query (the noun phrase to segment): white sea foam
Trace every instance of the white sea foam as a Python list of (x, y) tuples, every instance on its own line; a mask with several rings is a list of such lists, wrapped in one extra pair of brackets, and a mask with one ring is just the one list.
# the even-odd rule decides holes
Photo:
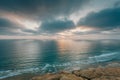
[(88, 61), (91, 63), (98, 62), (111, 61), (109, 60), (117, 59), (120, 54), (117, 52), (113, 52), (115, 53), (110, 53), (102, 54), (97, 56), (91, 57), (89, 57)]
[(39, 71), (39, 68), (31, 68), (29, 69), (16, 70), (10, 70), (4, 71), (0, 71), (0, 79), (1, 79), (14, 76), (19, 75), (25, 73), (29, 73), (30, 72), (31, 73)]

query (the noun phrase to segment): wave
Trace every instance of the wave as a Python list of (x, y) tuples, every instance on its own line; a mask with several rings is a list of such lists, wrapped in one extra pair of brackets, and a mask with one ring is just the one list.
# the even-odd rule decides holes
[(92, 57), (89, 57), (88, 61), (91, 63), (98, 62), (103, 62), (112, 60), (116, 59), (120, 59), (119, 57), (120, 55), (118, 52), (113, 52), (115, 53), (108, 53), (104, 54), (106, 53), (96, 56)]
[(39, 71), (39, 68), (29, 68), (31, 69), (27, 69), (17, 70), (10, 70), (4, 71), (0, 71), (0, 79), (4, 79), (5, 78), (14, 76), (19, 75), (25, 73), (31, 73)]
[(108, 53), (104, 54), (106, 53), (97, 56), (89, 57), (86, 59), (85, 60), (73, 61), (60, 64), (59, 63), (57, 64), (51, 64), (53, 65), (49, 64), (45, 64), (44, 66), (34, 68), (24, 69), (16, 70), (12, 70), (0, 71), (0, 79), (4, 79), (5, 78), (14, 76), (19, 75), (26, 73), (35, 73), (40, 72), (40, 74), (43, 74), (49, 72), (55, 72), (63, 70), (69, 70), (69, 71), (74, 69), (77, 68), (75, 69), (80, 69), (81, 67), (79, 66), (84, 65), (95, 63), (102, 62), (110, 61), (116, 59), (120, 59), (119, 57), (120, 55), (118, 52), (113, 52), (115, 53)]

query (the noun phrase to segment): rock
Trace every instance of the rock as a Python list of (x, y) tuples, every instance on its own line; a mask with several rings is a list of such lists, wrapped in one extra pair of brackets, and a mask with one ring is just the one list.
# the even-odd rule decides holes
[(59, 80), (61, 76), (62, 75), (54, 74), (48, 74), (41, 76), (33, 77), (32, 80)]
[(100, 71), (99, 73), (94, 69), (88, 69), (86, 70), (82, 70), (74, 71), (73, 74), (77, 75), (75, 76), (83, 77), (87, 79), (91, 79), (96, 77), (100, 77), (102, 74)]
[(47, 74), (45, 75), (32, 78), (32, 80), (85, 80), (80, 77), (77, 77), (76, 75), (69, 73), (63, 72), (59, 72), (61, 73), (53, 74)]
[(120, 80), (120, 77), (110, 76), (102, 76), (102, 77), (91, 79), (94, 80)]
[(61, 74), (61, 76), (60, 80), (85, 80), (83, 78), (79, 77), (75, 76), (77, 75), (71, 74)]
[(120, 68), (104, 68), (104, 72), (103, 70), (105, 76), (119, 76), (120, 78)]
[(60, 71), (59, 74), (71, 74), (69, 72), (65, 71)]
[(55, 74), (47, 74), (45, 75), (32, 78), (32, 80), (120, 80), (120, 68), (88, 68), (90, 69), (82, 70), (76, 70), (71, 73), (63, 71)]

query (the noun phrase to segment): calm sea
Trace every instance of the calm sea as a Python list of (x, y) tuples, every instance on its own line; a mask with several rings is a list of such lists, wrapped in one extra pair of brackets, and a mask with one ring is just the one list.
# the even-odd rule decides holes
[(93, 66), (100, 65), (100, 64), (105, 65), (106, 63), (115, 62), (119, 62), (120, 60), (120, 40), (78, 40), (0, 40), (0, 79), (12, 76), (19, 75), (25, 73), (39, 73), (43, 74), (49, 72), (55, 72), (63, 70), (67, 70), (68, 71), (77, 69), (81, 69), (85, 68), (89, 66)]

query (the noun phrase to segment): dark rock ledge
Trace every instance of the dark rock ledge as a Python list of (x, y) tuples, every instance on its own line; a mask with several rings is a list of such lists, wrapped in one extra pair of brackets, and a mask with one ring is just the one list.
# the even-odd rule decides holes
[(41, 76), (37, 76), (32, 78), (31, 80), (120, 80), (120, 67), (117, 67), (113, 68), (91, 68), (83, 70), (75, 70), (71, 72), (67, 72), (63, 71), (58, 73), (52, 74), (49, 73)]

